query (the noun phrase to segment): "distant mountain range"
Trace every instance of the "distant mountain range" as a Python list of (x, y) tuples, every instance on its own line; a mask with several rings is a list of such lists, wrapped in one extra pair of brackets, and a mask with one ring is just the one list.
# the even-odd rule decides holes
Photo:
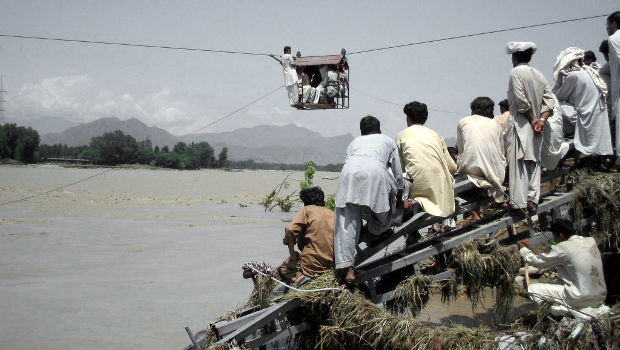
[(347, 146), (354, 137), (349, 134), (333, 137), (325, 137), (311, 130), (290, 124), (285, 126), (259, 126), (251, 128), (243, 128), (228, 132), (195, 134), (180, 136), (175, 136), (160, 128), (149, 126), (136, 119), (123, 120), (113, 117), (99, 119), (89, 123), (79, 124), (60, 132), (45, 133), (41, 137), (41, 144), (66, 144), (70, 146), (88, 145), (92, 137), (99, 136), (105, 133), (120, 130), (138, 140), (150, 139), (153, 145), (161, 147), (165, 145), (171, 147), (181, 140), (186, 143), (207, 141), (216, 150), (216, 154), (224, 147), (228, 147), (228, 160), (253, 160), (257, 162), (285, 163), (290, 164), (301, 164), (308, 160), (312, 160), (316, 165), (322, 165), (343, 163)]
[[(308, 160), (312, 160), (317, 165), (337, 164), (344, 161), (347, 146), (353, 140), (353, 136), (349, 134), (332, 137), (327, 137), (308, 129), (291, 124), (283, 126), (269, 126), (265, 125), (248, 128), (243, 128), (228, 132), (193, 134), (181, 136), (176, 136), (158, 127), (148, 126), (137, 119), (121, 120), (115, 117), (102, 118), (89, 123), (81, 124), (54, 117), (55, 118), (42, 118), (25, 121), (6, 120), (24, 126), (31, 126), (41, 134), (41, 144), (65, 144), (69, 146), (88, 145), (92, 137), (100, 136), (107, 132), (112, 132), (118, 130), (133, 137), (139, 141), (149, 138), (153, 145), (161, 147), (166, 145), (170, 147), (180, 141), (187, 143), (207, 141), (215, 150), (217, 154), (224, 147), (228, 147), (228, 159), (237, 161), (250, 160), (261, 162), (296, 164), (301, 164)], [(454, 146), (457, 141), (453, 138), (448, 138), (445, 143), (449, 146)]]

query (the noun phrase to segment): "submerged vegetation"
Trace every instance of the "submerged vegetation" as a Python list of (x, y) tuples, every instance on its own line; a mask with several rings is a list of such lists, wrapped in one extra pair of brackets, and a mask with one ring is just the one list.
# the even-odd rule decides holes
[[(300, 201), (296, 197), (297, 191), (295, 190), (289, 193), (286, 193), (290, 186), (288, 179), (294, 173), (292, 172), (285, 177), (283, 181), (279, 184), (267, 195), (258, 203), (265, 208), (265, 211), (272, 211), (277, 205), (284, 212), (289, 212), (295, 204)], [(305, 164), (304, 180), (301, 181), (300, 186), (300, 190), (302, 190), (313, 186), (313, 180), (316, 169), (312, 161), (306, 161)]]

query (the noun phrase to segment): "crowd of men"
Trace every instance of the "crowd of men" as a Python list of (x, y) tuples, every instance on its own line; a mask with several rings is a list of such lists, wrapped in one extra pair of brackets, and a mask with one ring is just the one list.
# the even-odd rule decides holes
[[(607, 161), (613, 165), (614, 148), (620, 152), (620, 138), (612, 139), (620, 127), (620, 12), (615, 12), (607, 18), (607, 50), (601, 50), (608, 62), (597, 69), (592, 57), (579, 48), (571, 47), (559, 53), (554, 69), (554, 87), (550, 88), (543, 74), (528, 64), (537, 48), (533, 42), (509, 42), (505, 52), (511, 56), (513, 67), (508, 80), (507, 99), (499, 102), (501, 115), (493, 116), (494, 103), (489, 97), (477, 97), (470, 103), (471, 115), (460, 120), (457, 129), (457, 154), (450, 154), (442, 136), (424, 125), (428, 117), (428, 108), (423, 102), (414, 101), (403, 106), (407, 127), (398, 134), (395, 140), (381, 133), (379, 120), (371, 115), (360, 120), (360, 134), (348, 146), (335, 197), (335, 212), (324, 209), (324, 193), (316, 187), (302, 191), (300, 195), (305, 206), (287, 228), (284, 242), (289, 248), (290, 256), (278, 270), (291, 283), (300, 283), (333, 267), (340, 272), (344, 284), (355, 285), (354, 261), (360, 239), (371, 245), (392, 234), (393, 217), (397, 210), (411, 212), (419, 210), (440, 218), (451, 218), (455, 213), (454, 178), (467, 179), (496, 201), (498, 206), (535, 214), (540, 196), (541, 169), (555, 169), (570, 149), (564, 136), (574, 134), (574, 148), (581, 155)], [(570, 222), (562, 221), (552, 228), (558, 244), (549, 254), (537, 256), (527, 249), (528, 241), (520, 241), (521, 253), (527, 262), (543, 267), (559, 265), (564, 286), (538, 286), (531, 290), (537, 302), (552, 297), (579, 308), (600, 306), (605, 294), (600, 255), (592, 239), (575, 235)], [(281, 59), (285, 72), (285, 81), (293, 83), (294, 79), (287, 79), (288, 56)], [(289, 95), (293, 102), (296, 92), (291, 88)], [(479, 219), (479, 213), (472, 212), (473, 219)], [(295, 242), (302, 253), (294, 252)], [(572, 262), (580, 258), (580, 267)], [(592, 275), (593, 270), (600, 271), (596, 276)]]

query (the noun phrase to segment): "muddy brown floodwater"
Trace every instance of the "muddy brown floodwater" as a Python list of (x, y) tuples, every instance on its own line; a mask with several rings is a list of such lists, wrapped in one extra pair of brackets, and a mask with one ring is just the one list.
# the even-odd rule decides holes
[[(282, 244), (283, 228), (296, 212), (283, 213), (276, 209), (266, 214), (258, 202), (290, 173), (282, 171), (249, 171), (231, 172), (216, 170), (184, 171), (137, 169), (114, 169), (91, 179), (41, 196), (0, 206), (0, 349), (180, 349), (190, 343), (183, 326), (189, 325), (195, 332), (207, 326), (209, 321), (245, 302), (251, 290), (251, 283), (241, 278), (241, 264), (247, 260), (264, 260), (276, 266), (287, 256), (287, 248)], [(106, 169), (65, 168), (53, 165), (21, 166), (0, 165), (0, 204), (41, 193), (100, 173)], [(420, 318), (433, 323), (444, 323), (455, 309), (463, 309), (463, 323), (477, 323), (469, 303), (456, 301), (449, 309), (433, 298), (431, 312), (423, 311)], [(327, 194), (335, 192), (338, 173), (316, 172), (315, 181)], [(293, 172), (289, 179), (291, 191), (299, 186), (303, 172)], [(490, 309), (483, 307), (479, 312), (486, 313)]]

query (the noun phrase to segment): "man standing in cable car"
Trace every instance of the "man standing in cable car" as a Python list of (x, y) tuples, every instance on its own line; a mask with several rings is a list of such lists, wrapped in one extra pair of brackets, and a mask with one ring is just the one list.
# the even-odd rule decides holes
[(284, 53), (282, 56), (278, 57), (274, 55), (269, 55), (281, 64), (283, 68), (284, 82), (288, 93), (290, 104), (293, 105), (297, 104), (298, 100), (298, 78), (297, 73), (294, 67), (294, 58), (291, 54), (291, 46), (284, 46)]

